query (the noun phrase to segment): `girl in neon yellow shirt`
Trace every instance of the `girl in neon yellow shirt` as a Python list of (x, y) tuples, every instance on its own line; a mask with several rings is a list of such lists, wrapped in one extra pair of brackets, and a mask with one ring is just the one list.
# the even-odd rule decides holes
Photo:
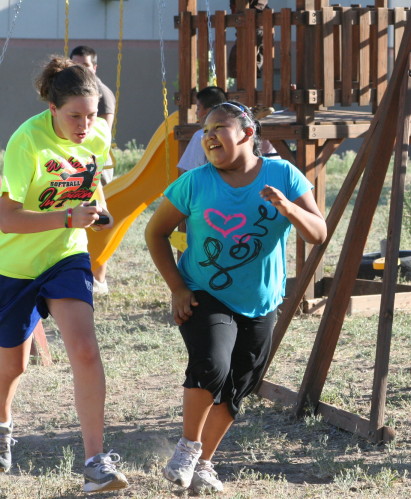
[[(87, 248), (86, 228), (97, 230), (112, 227), (113, 220), (107, 209), (99, 182), (103, 166), (108, 156), (111, 139), (109, 128), (104, 120), (97, 117), (99, 91), (95, 76), (90, 70), (67, 59), (52, 57), (37, 80), (36, 85), (42, 99), (48, 103), (48, 109), (24, 122), (12, 136), (6, 149), (0, 195), (0, 471), (8, 471), (11, 466), (12, 426), (11, 405), (21, 376), (28, 364), (33, 331), (40, 318), (51, 314), (59, 327), (73, 370), (75, 399), (85, 448), (84, 490), (88, 492), (118, 489), (128, 486), (123, 474), (117, 471), (114, 463), (120, 459), (117, 454), (103, 452), (105, 381), (104, 373), (94, 329), (92, 292), (93, 280)], [(99, 190), (100, 206), (91, 206), (90, 201), (95, 189)], [(101, 214), (109, 218), (107, 226), (98, 224)]]

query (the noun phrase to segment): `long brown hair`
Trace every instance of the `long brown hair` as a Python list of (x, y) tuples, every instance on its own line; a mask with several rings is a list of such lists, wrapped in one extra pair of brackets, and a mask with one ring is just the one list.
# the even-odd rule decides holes
[(44, 67), (42, 72), (37, 78), (35, 82), (38, 91), (42, 100), (55, 104), (57, 108), (61, 108), (70, 96), (101, 96), (95, 75), (92, 71), (82, 65), (76, 64), (69, 59), (59, 56), (51, 56), (50, 60)]

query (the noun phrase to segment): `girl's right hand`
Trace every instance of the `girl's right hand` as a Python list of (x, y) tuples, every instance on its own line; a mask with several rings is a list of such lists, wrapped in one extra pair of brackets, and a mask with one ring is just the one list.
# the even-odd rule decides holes
[(198, 306), (198, 302), (195, 297), (194, 293), (188, 288), (182, 288), (182, 289), (172, 293), (172, 311), (174, 319), (177, 325), (181, 325), (189, 319), (193, 315), (192, 307)]
[(101, 206), (90, 205), (89, 201), (79, 205), (73, 209), (72, 214), (72, 226), (76, 228), (88, 228), (99, 218), (99, 214), (103, 211)]

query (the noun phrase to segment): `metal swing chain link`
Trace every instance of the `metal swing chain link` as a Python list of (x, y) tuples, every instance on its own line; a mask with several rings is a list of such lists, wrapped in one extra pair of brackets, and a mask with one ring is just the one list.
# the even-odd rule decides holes
[(120, 0), (119, 11), (119, 36), (118, 45), (117, 66), (116, 89), (116, 95), (115, 93), (116, 101), (115, 110), (113, 123), (112, 130), (112, 135), (113, 147), (116, 147), (115, 142), (116, 135), (117, 129), (118, 113), (120, 94), (121, 80), (122, 58), (122, 53), (124, 30), (124, 0)]
[(208, 50), (210, 70), (211, 74), (211, 81), (212, 85), (217, 86), (216, 75), (216, 69), (214, 55), (214, 40), (212, 34), (211, 16), (211, 12), (209, 2), (209, 0), (206, 0), (207, 19), (208, 29), (208, 36), (209, 50)]
[(7, 48), (13, 32), (17, 18), (19, 14), (21, 9), (21, 5), (23, 0), (18, 0), (18, 1), (15, 5), (14, 10), (14, 14), (7, 37), (4, 43), (2, 51), (0, 57), (0, 66), (2, 62), (3, 62)]
[(166, 163), (167, 185), (171, 184), (170, 183), (170, 152), (169, 141), (168, 112), (168, 102), (167, 98), (166, 75), (164, 49), (163, 22), (162, 8), (165, 11), (165, 0), (158, 0), (159, 27), (160, 47), (162, 82), (163, 110), (165, 126), (165, 147)]
[(69, 52), (68, 44), (69, 38), (69, 0), (65, 0), (65, 33), (64, 50), (64, 54), (65, 58), (68, 58)]

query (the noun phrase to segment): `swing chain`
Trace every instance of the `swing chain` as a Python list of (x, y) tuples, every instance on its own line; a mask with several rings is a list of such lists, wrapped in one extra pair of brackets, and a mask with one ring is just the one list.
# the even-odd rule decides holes
[(116, 103), (113, 124), (112, 129), (112, 133), (113, 147), (115, 147), (115, 140), (117, 128), (117, 123), (118, 111), (120, 95), (121, 79), (122, 57), (123, 38), (124, 30), (124, 0), (120, 0), (119, 9), (119, 36), (118, 45), (117, 66), (116, 89), (116, 93), (115, 95), (116, 99)]
[(207, 19), (208, 29), (208, 38), (209, 48), (208, 52), (210, 68), (211, 80), (212, 85), (217, 86), (216, 77), (216, 69), (214, 55), (214, 41), (212, 33), (211, 16), (211, 12), (210, 7), (209, 0), (206, 0)]
[(18, 0), (18, 1), (15, 5), (14, 10), (14, 14), (10, 27), (7, 37), (4, 43), (2, 51), (0, 57), (0, 66), (2, 62), (3, 62), (7, 48), (13, 32), (17, 18), (20, 12), (21, 6), (23, 0)]
[(69, 9), (70, 5), (69, 4), (69, 0), (65, 0), (65, 31), (64, 50), (64, 54), (65, 58), (68, 58), (69, 54), (68, 42), (69, 40)]
[(163, 20), (162, 9), (166, 10), (165, 9), (165, 0), (158, 0), (159, 27), (160, 49), (161, 64), (162, 82), (163, 107), (163, 111), (165, 126), (165, 148), (166, 162), (167, 184), (168, 186), (170, 183), (170, 156), (169, 139), (168, 116), (168, 102), (167, 98), (166, 77), (165, 59), (164, 52)]

